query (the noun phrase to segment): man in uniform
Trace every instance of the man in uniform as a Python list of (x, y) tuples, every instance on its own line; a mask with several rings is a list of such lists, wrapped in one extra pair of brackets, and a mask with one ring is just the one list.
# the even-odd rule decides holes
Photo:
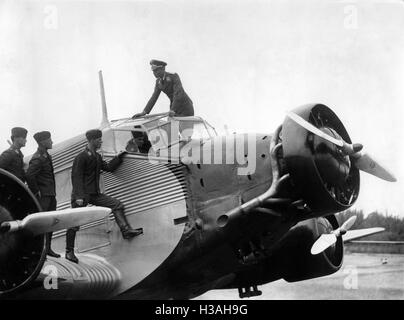
[(192, 101), (183, 89), (180, 78), (177, 73), (169, 73), (165, 71), (166, 62), (155, 60), (150, 61), (151, 68), (156, 80), (154, 91), (152, 96), (149, 100), (143, 112), (135, 114), (132, 118), (140, 117), (150, 113), (156, 102), (162, 90), (167, 95), (170, 100), (170, 115), (179, 117), (192, 116), (194, 115), (194, 110)]
[(26, 145), (27, 129), (20, 127), (16, 127), (11, 129), (11, 138), (12, 144), (9, 149), (3, 152), (0, 156), (0, 168), (4, 169), (8, 171), (14, 175), (22, 181), (25, 182), (25, 175), (23, 157), (24, 157), (20, 149)]
[[(85, 149), (76, 156), (73, 163), (72, 172), (72, 208), (87, 206), (85, 205), (90, 204), (111, 208), (124, 239), (130, 239), (144, 232), (140, 229), (132, 229), (129, 224), (124, 213), (124, 206), (119, 200), (104, 194), (100, 193), (99, 183), (100, 173), (101, 170), (111, 172), (115, 170), (122, 162), (121, 158), (125, 151), (119, 154), (108, 163), (103, 160), (100, 154), (96, 152), (102, 146), (102, 134), (101, 130), (96, 129), (85, 132), (88, 143)], [(66, 242), (66, 259), (78, 264), (78, 259), (74, 253), (75, 234), (79, 229), (79, 227), (67, 229)]]
[[(126, 147), (126, 151), (131, 152), (136, 152), (146, 154), (148, 153), (151, 147), (151, 144), (146, 133), (145, 132), (135, 131), (131, 131), (132, 137), (128, 142)], [(135, 126), (135, 128), (140, 128), (140, 126)]]
[[(26, 175), (26, 179), (29, 187), (37, 198), (41, 206), (43, 211), (53, 211), (57, 208), (55, 181), (53, 165), (51, 156), (48, 154), (48, 150), (52, 148), (53, 142), (49, 131), (42, 131), (34, 134), (34, 138), (38, 144), (38, 149), (33, 155), (29, 163), (29, 166)], [(47, 255), (58, 258), (61, 256), (51, 249), (51, 245), (52, 233), (46, 233), (47, 240), (46, 243)]]

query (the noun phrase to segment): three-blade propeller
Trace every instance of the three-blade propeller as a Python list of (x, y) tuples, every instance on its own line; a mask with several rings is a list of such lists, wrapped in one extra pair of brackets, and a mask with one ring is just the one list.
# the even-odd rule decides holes
[(338, 237), (344, 234), (352, 227), (355, 222), (356, 218), (356, 216), (351, 216), (347, 221), (342, 224), (342, 226), (328, 234), (322, 234), (318, 240), (314, 243), (311, 249), (311, 254), (315, 255), (320, 253), (324, 251), (331, 246), (336, 242)]
[(305, 120), (293, 112), (289, 112), (287, 115), (295, 122), (307, 130), (320, 137), (330, 142), (339, 147), (342, 153), (351, 157), (351, 159), (354, 164), (358, 169), (366, 172), (387, 181), (393, 182), (397, 181), (393, 174), (379, 164), (371, 157), (365, 152), (361, 151), (363, 147), (361, 144), (350, 144), (346, 142), (342, 139), (338, 139), (327, 134)]
[(104, 218), (111, 212), (111, 209), (103, 207), (87, 207), (61, 210), (57, 211), (40, 212), (28, 215), (23, 220), (5, 221), (0, 226), (0, 233), (22, 231), (26, 231), (33, 235), (37, 235), (69, 228), (82, 225), (88, 223)]

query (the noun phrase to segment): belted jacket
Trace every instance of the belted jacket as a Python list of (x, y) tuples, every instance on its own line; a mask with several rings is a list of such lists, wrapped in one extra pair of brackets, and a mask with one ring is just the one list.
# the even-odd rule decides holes
[(53, 164), (51, 154), (50, 156), (46, 150), (38, 150), (33, 155), (29, 163), (29, 166), (26, 175), (26, 179), (29, 187), (34, 194), (36, 194), (40, 191), (41, 196), (56, 196), (55, 180)]
[(120, 157), (115, 157), (109, 162), (104, 161), (98, 152), (94, 153), (87, 147), (74, 158), (71, 175), (72, 183), (72, 199), (84, 199), (91, 194), (99, 194), (100, 192), (99, 183), (101, 170), (102, 171), (112, 172), (120, 165), (122, 161)]
[(192, 101), (186, 93), (183, 88), (179, 75), (175, 73), (174, 74), (166, 72), (165, 73), (164, 77), (156, 79), (154, 91), (152, 96), (149, 100), (144, 110), (146, 114), (150, 113), (156, 102), (162, 90), (166, 95), (167, 95), (170, 101), (170, 110), (173, 110), (175, 112), (175, 116), (194, 116), (194, 110)]

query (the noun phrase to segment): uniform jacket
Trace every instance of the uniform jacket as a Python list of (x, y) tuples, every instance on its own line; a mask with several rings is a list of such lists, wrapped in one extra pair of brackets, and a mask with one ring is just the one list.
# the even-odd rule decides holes
[(120, 165), (122, 161), (118, 156), (114, 158), (108, 163), (104, 161), (99, 153), (93, 154), (87, 147), (74, 158), (71, 176), (72, 180), (72, 199), (85, 199), (91, 194), (100, 194), (99, 183), (99, 179), (101, 170), (111, 172), (115, 170)]
[(170, 110), (174, 111), (176, 116), (193, 116), (194, 114), (193, 104), (191, 100), (184, 90), (181, 83), (180, 77), (176, 73), (172, 74), (172, 73), (165, 72), (165, 75), (163, 79), (157, 78), (154, 90), (152, 97), (149, 100), (144, 110), (148, 115), (155, 104), (162, 90), (166, 94), (170, 100)]
[(0, 156), (0, 168), (4, 169), (11, 173), (21, 180), (25, 182), (25, 175), (23, 157), (24, 157), (21, 151), (11, 146), (11, 147), (3, 152)]
[(43, 151), (38, 149), (34, 154), (30, 160), (28, 169), (26, 175), (26, 179), (29, 187), (34, 194), (37, 194), (39, 190), (42, 196), (56, 196), (55, 183), (54, 170), (51, 156), (44, 150)]

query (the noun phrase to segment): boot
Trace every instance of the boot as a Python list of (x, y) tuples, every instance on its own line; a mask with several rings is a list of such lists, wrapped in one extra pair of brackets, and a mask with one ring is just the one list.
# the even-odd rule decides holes
[(141, 228), (136, 229), (132, 229), (128, 222), (124, 213), (122, 210), (115, 210), (114, 212), (115, 220), (119, 227), (121, 231), (122, 235), (124, 239), (130, 239), (143, 233), (143, 229)]
[(47, 255), (52, 257), (59, 258), (60, 256), (60, 255), (54, 252), (51, 248), (51, 246), (52, 232), (46, 234), (46, 247)]
[(78, 259), (75, 255), (73, 250), (66, 249), (66, 251), (65, 258), (70, 261), (74, 263), (78, 264), (79, 260)]
[(76, 231), (75, 229), (68, 229), (66, 235), (66, 252), (65, 257), (66, 259), (75, 263), (78, 263), (79, 259), (75, 256), (74, 251), (74, 245), (75, 241)]

